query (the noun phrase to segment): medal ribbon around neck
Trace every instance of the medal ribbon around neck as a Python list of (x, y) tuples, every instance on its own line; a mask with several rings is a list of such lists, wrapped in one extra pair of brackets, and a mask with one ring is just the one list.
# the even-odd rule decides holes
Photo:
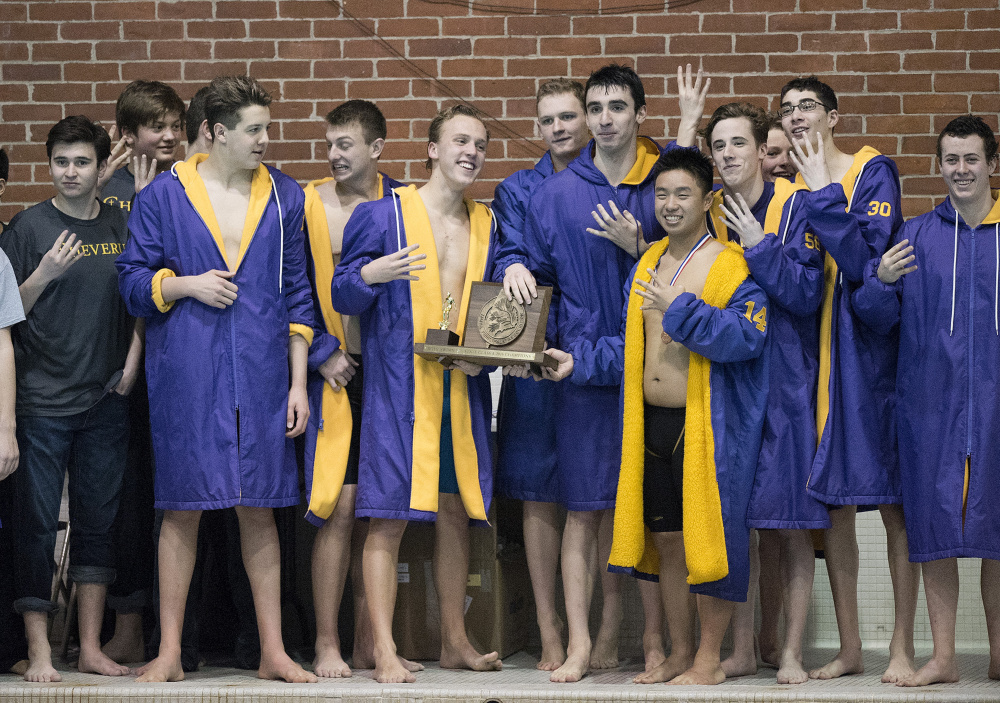
[[(692, 248), (683, 260), (677, 270), (672, 277), (669, 285), (673, 286), (677, 280), (681, 273), (697, 251), (704, 246), (707, 242), (713, 238), (712, 233), (706, 233)], [(674, 340), (666, 333), (661, 331), (661, 341), (665, 344), (671, 343)]]

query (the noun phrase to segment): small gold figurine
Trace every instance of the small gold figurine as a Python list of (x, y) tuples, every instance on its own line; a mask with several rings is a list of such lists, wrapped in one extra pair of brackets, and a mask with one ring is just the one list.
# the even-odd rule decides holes
[(445, 296), (442, 312), (443, 316), (441, 321), (439, 324), (439, 329), (443, 330), (447, 330), (450, 325), (449, 321), (450, 313), (453, 307), (455, 300), (450, 292)]

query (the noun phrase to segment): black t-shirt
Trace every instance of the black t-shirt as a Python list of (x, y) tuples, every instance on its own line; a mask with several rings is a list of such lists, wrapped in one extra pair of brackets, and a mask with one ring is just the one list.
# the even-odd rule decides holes
[(126, 222), (120, 209), (102, 204), (98, 216), (91, 220), (79, 220), (61, 212), (48, 200), (23, 211), (13, 218), (2, 240), (2, 246), (11, 262), (19, 286), (34, 272), (63, 229), (76, 234), (83, 247), (83, 256), (59, 277), (48, 284), (23, 322), (12, 327), (17, 379), (17, 414), (36, 416), (68, 416), (87, 410), (100, 399), (108, 382), (124, 365), (134, 324), (119, 293), (115, 260), (123, 249), (127, 236)]
[(135, 193), (135, 176), (124, 166), (115, 171), (101, 192), (100, 199), (104, 204), (120, 209), (127, 222), (130, 215), (131, 203)]

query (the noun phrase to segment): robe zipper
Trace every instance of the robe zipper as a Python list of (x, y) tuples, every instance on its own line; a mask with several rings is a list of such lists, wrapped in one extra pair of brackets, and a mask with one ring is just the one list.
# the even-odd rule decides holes
[[(969, 292), (968, 350), (968, 368), (967, 372), (968, 386), (968, 402), (966, 414), (967, 432), (967, 457), (971, 458), (972, 446), (972, 426), (971, 417), (974, 389), (972, 380), (974, 355), (973, 345), (974, 339), (973, 321), (974, 291), (975, 276), (970, 274)], [(970, 227), (971, 241), (970, 266), (974, 275), (976, 259), (975, 252), (975, 229)]]

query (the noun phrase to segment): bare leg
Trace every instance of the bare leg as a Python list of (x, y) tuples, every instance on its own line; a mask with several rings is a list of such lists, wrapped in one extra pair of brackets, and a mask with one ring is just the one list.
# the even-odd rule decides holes
[(398, 550), (407, 521), (371, 518), (363, 553), (364, 587), (372, 629), (375, 679), (380, 683), (414, 683), (415, 676), (402, 664), (397, 656), (392, 631), (392, 622), (396, 599)]
[(165, 510), (158, 545), (159, 575), (160, 623), (161, 633), (158, 657), (137, 670), (139, 682), (183, 681), (184, 675), (181, 664), (181, 638), (185, 605), (196, 556), (198, 529), (202, 511), (181, 511)]
[(907, 677), (895, 682), (900, 686), (921, 686), (936, 683), (958, 682), (959, 674), (955, 653), (955, 640), (959, 587), (957, 560), (954, 557), (926, 562), (922, 566), (927, 606), (933, 640), (933, 653), (931, 659), (919, 670)]
[(343, 486), (338, 502), (332, 515), (317, 532), (312, 551), (312, 581), (316, 626), (315, 658), (313, 664), (315, 674), (320, 677), (338, 678), (351, 676), (351, 671), (343, 657), (338, 629), (338, 616), (350, 563), (356, 485), (349, 484)]
[(464, 619), (465, 600), (467, 589), (469, 558), (469, 517), (458, 494), (440, 493), (435, 536), (434, 577), (440, 606), (442, 646), (440, 664), (441, 668), (458, 669), (470, 669), (476, 671), (498, 671), (503, 666), (496, 651), (482, 655), (475, 650), (468, 637)]
[(563, 537), (561, 557), (563, 582), (569, 634), (566, 662), (552, 673), (550, 680), (554, 682), (578, 682), (587, 673), (591, 654), (591, 641), (589, 633), (589, 614), (594, 585), (598, 549), (597, 548), (601, 511), (569, 511)]
[(701, 628), (701, 639), (692, 667), (669, 682), (676, 685), (709, 685), (722, 683), (727, 678), (721, 666), (720, 655), (722, 641), (735, 609), (735, 603), (700, 594), (697, 597), (697, 605)]
[(137, 612), (131, 613), (116, 612), (114, 636), (103, 646), (102, 651), (112, 660), (119, 663), (137, 662), (143, 661), (145, 657), (142, 618), (142, 613)]
[(52, 665), (51, 654), (51, 648), (49, 644), (47, 628), (48, 622), (48, 614), (44, 612), (29, 611), (24, 613), (25, 632), (28, 644), (28, 665), (23, 674), (24, 681), (45, 683), (62, 681), (61, 676)]
[(113, 676), (127, 675), (130, 671), (128, 667), (117, 664), (101, 651), (100, 640), (100, 633), (104, 612), (104, 607), (107, 588), (106, 584), (79, 583), (77, 589), (80, 647), (80, 655), (77, 669), (82, 673), (92, 673)]
[(883, 683), (894, 683), (915, 673), (914, 659), (914, 624), (920, 577), (920, 566), (909, 562), (907, 542), (902, 505), (882, 505), (880, 511), (887, 536), (888, 560), (894, 595), (894, 629), (889, 648), (890, 654), (889, 664), (882, 677)]
[(236, 513), (239, 521), (242, 556), (250, 583), (257, 619), (261, 650), (261, 660), (258, 677), (264, 679), (281, 679), (291, 683), (308, 683), (317, 681), (317, 677), (306, 671), (289, 657), (283, 645), (281, 626), (280, 565), (280, 547), (272, 508), (237, 506)]
[(647, 673), (660, 666), (666, 659), (663, 634), (664, 622), (663, 604), (658, 583), (638, 578), (637, 582), (644, 615), (643, 647), (644, 657), (644, 669)]
[(752, 530), (750, 537), (750, 575), (748, 592), (746, 602), (736, 603), (732, 620), (733, 648), (732, 655), (722, 662), (721, 666), (727, 678), (756, 674), (757, 668), (754, 635), (754, 619), (760, 569), (759, 555), (757, 543), (757, 530)]
[(984, 605), (990, 649), (990, 663), (988, 673), (989, 679), (1000, 680), (1000, 560), (983, 559), (981, 570), (981, 592)]
[(541, 637), (542, 649), (541, 658), (537, 665), (537, 669), (550, 671), (555, 670), (565, 662), (565, 651), (562, 641), (563, 624), (556, 610), (556, 584), (561, 538), (557, 503), (525, 501), (523, 505), (523, 529), (526, 555), (536, 609), (536, 615)]
[(602, 593), (602, 610), (600, 626), (593, 645), (589, 665), (590, 669), (605, 669), (617, 667), (619, 663), (618, 654), (622, 613), (621, 591), (623, 578), (620, 574), (609, 572), (606, 568), (610, 554), (613, 534), (614, 509), (602, 511), (598, 537), (598, 551), (597, 568), (600, 578)]
[(695, 646), (694, 626), (695, 620), (695, 601), (686, 582), (687, 572), (682, 532), (655, 532), (653, 537), (660, 560), (659, 586), (662, 599), (663, 608), (671, 643), (670, 656), (658, 666), (641, 674), (633, 680), (637, 683), (656, 683), (668, 681), (690, 668), (694, 664)]
[(859, 567), (859, 558), (855, 527), (856, 506), (843, 506), (829, 511), (832, 526), (825, 534), (825, 553), (833, 598), (840, 640), (840, 651), (833, 661), (820, 668), (809, 672), (809, 677), (816, 679), (832, 679), (843, 675), (863, 673), (864, 667), (862, 657), (857, 598), (857, 590)]
[(759, 583), (759, 600), (761, 607), (761, 622), (758, 638), (760, 658), (763, 664), (777, 668), (780, 666), (781, 650), (779, 623), (783, 607), (783, 586), (780, 579), (781, 569), (781, 541), (776, 530), (758, 530), (758, 543), (760, 571)]
[(783, 601), (785, 605), (785, 642), (781, 654), (777, 680), (778, 684), (797, 684), (809, 680), (802, 663), (802, 645), (805, 626), (813, 588), (815, 561), (812, 539), (809, 530), (782, 530), (777, 533), (780, 538), (780, 568), (784, 590)]

